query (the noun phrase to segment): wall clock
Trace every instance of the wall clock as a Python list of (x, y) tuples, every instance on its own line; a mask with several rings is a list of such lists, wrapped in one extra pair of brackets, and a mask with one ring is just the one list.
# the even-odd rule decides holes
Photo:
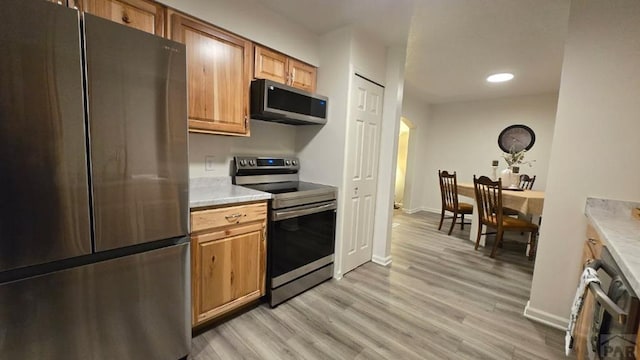
[(501, 150), (508, 153), (511, 152), (518, 152), (522, 150), (530, 150), (533, 146), (535, 142), (535, 133), (530, 127), (523, 125), (511, 125), (504, 129), (499, 135), (498, 140), (498, 144)]

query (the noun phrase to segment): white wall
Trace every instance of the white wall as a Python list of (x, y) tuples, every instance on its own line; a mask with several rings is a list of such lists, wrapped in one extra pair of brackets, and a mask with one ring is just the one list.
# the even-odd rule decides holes
[(317, 92), (329, 97), (328, 106), (327, 123), (322, 126), (300, 126), (297, 130), (296, 146), (301, 163), (300, 176), (305, 181), (317, 182), (340, 187), (342, 185), (345, 143), (347, 104), (349, 91), (351, 44), (351, 29), (343, 28), (322, 36), (320, 43), (320, 69), (318, 73)]
[[(251, 137), (239, 137), (189, 133), (189, 165), (190, 178), (230, 176), (230, 161), (234, 155), (295, 155), (295, 140), (296, 128), (293, 126), (256, 120), (251, 120)], [(206, 166), (207, 160), (210, 166)]]
[[(322, 127), (298, 127), (296, 146), (302, 164), (310, 164), (301, 169), (300, 175), (303, 180), (333, 185), (339, 187), (336, 245), (336, 278), (342, 277), (342, 264), (341, 251), (346, 233), (343, 215), (349, 197), (345, 190), (345, 168), (347, 119), (349, 113), (348, 102), (351, 85), (351, 75), (355, 72), (383, 85), (391, 83), (384, 93), (383, 124), (381, 139), (381, 155), (392, 158), (381, 160), (379, 169), (378, 204), (382, 204), (380, 210), (376, 209), (376, 227), (374, 231), (374, 257), (378, 254), (380, 259), (386, 259), (388, 252), (390, 225), (390, 207), (385, 204), (393, 201), (393, 179), (395, 168), (395, 152), (400, 114), (399, 108), (402, 101), (402, 86), (405, 48), (388, 50), (381, 44), (361, 34), (350, 27), (346, 27), (322, 36), (320, 43), (320, 67), (317, 91), (329, 97), (329, 111), (327, 124)], [(395, 122), (389, 119), (396, 117)]]
[(252, 41), (259, 43), (316, 66), (319, 64), (319, 58), (318, 45), (319, 37), (300, 25), (271, 10), (257, 0), (160, 0), (159, 2), (217, 26), (242, 36)]
[(546, 192), (544, 216), (527, 315), (565, 326), (578, 280), (582, 247), (585, 241), (586, 220), (583, 214), (586, 197), (591, 196), (636, 201), (640, 200), (640, 162), (637, 155), (640, 145), (640, 53), (640, 0), (620, 0), (613, 2), (575, 0), (571, 2), (568, 38), (566, 42), (554, 137)]
[(430, 113), (430, 106), (422, 100), (408, 92), (405, 92), (402, 107), (402, 112), (403, 116), (412, 123), (413, 127), (410, 131), (409, 140), (409, 150), (407, 164), (403, 210), (410, 213), (420, 211), (423, 206), (423, 185), (426, 172), (424, 164), (424, 160), (426, 156), (426, 141), (419, 140), (427, 138)]
[(501, 157), (503, 153), (498, 146), (497, 139), (500, 132), (506, 127), (513, 124), (524, 124), (533, 129), (536, 134), (536, 143), (526, 156), (524, 160), (536, 160), (531, 167), (525, 165), (520, 172), (537, 176), (534, 189), (545, 189), (557, 103), (557, 93), (469, 102), (440, 104), (432, 105), (426, 137), (418, 140), (425, 142), (425, 152), (419, 160), (424, 170), (421, 183), (423, 187), (422, 208), (431, 211), (440, 211), (441, 201), (437, 175), (438, 170), (456, 171), (459, 182), (471, 183), (474, 175), (491, 175), (491, 160), (500, 160), (500, 171), (508, 165)]
[(351, 46), (351, 29), (343, 28), (322, 36), (320, 43), (320, 70), (318, 74), (318, 81), (317, 92), (329, 97), (328, 107), (327, 124), (321, 127), (300, 127), (297, 131), (296, 145), (301, 164), (300, 176), (302, 180), (331, 185), (338, 187), (338, 202), (336, 230), (335, 273), (336, 278), (341, 278), (341, 263), (342, 235), (344, 227), (344, 206), (346, 202), (345, 192), (342, 186), (344, 171), (347, 106), (349, 90)]
[(377, 193), (374, 224), (372, 261), (380, 264), (387, 265), (391, 263), (391, 231), (395, 177), (395, 172), (397, 159), (396, 155), (398, 142), (399, 126), (402, 114), (402, 110), (406, 56), (406, 45), (387, 48), (384, 103), (380, 141), (380, 153), (378, 171)]
[(352, 31), (351, 57), (351, 61), (357, 73), (379, 84), (385, 84), (386, 62), (386, 48), (376, 41), (361, 32), (356, 31)]

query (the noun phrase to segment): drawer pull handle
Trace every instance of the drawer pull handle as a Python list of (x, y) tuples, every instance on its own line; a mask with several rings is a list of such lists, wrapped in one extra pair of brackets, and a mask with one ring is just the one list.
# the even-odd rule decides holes
[[(229, 221), (234, 221), (243, 216), (243, 214), (236, 213), (238, 214), (234, 214), (225, 216), (225, 218)], [(246, 216), (245, 214), (244, 216)]]

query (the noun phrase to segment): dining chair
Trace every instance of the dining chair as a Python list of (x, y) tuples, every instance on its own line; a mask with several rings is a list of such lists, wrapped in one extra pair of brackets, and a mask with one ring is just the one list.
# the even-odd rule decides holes
[[(532, 190), (533, 185), (535, 181), (536, 177), (535, 175), (531, 177), (529, 175), (523, 174), (520, 177), (519, 184), (519, 188), (525, 190)], [(508, 207), (504, 207), (503, 209), (503, 213), (504, 215), (513, 216), (517, 216), (519, 215), (519, 211)]]
[(535, 175), (531, 177), (529, 175), (523, 174), (520, 177), (519, 187), (522, 189), (527, 190), (532, 190), (536, 177), (536, 175)]
[(453, 219), (449, 230), (448, 235), (452, 235), (451, 234), (459, 214), (461, 217), (461, 222), (460, 220), (461, 229), (464, 230), (464, 224), (470, 224), (470, 222), (464, 223), (464, 216), (473, 213), (473, 205), (468, 203), (459, 202), (458, 197), (456, 172), (450, 174), (446, 171), (442, 171), (438, 170), (442, 204), (441, 217), (438, 229), (439, 231), (442, 227), (445, 216), (445, 210), (453, 213), (452, 219)]
[(502, 199), (502, 184), (500, 179), (493, 181), (489, 178), (485, 176), (478, 178), (474, 174), (474, 189), (478, 210), (479, 224), (475, 248), (477, 251), (482, 234), (482, 224), (489, 228), (495, 229), (495, 232), (486, 233), (483, 235), (492, 234), (496, 234), (496, 238), (490, 255), (491, 259), (495, 257), (497, 249), (500, 245), (503, 239), (504, 231), (508, 231), (529, 232), (529, 261), (535, 257), (536, 247), (536, 239), (538, 231), (538, 225), (526, 220), (506, 216), (503, 212)]

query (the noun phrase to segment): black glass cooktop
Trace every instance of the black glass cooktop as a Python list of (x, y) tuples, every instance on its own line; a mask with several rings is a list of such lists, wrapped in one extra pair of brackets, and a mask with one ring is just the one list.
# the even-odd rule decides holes
[(266, 183), (262, 184), (242, 185), (255, 190), (266, 192), (273, 194), (281, 194), (299, 192), (310, 191), (331, 188), (330, 186), (320, 184), (298, 181), (293, 181), (289, 182)]

